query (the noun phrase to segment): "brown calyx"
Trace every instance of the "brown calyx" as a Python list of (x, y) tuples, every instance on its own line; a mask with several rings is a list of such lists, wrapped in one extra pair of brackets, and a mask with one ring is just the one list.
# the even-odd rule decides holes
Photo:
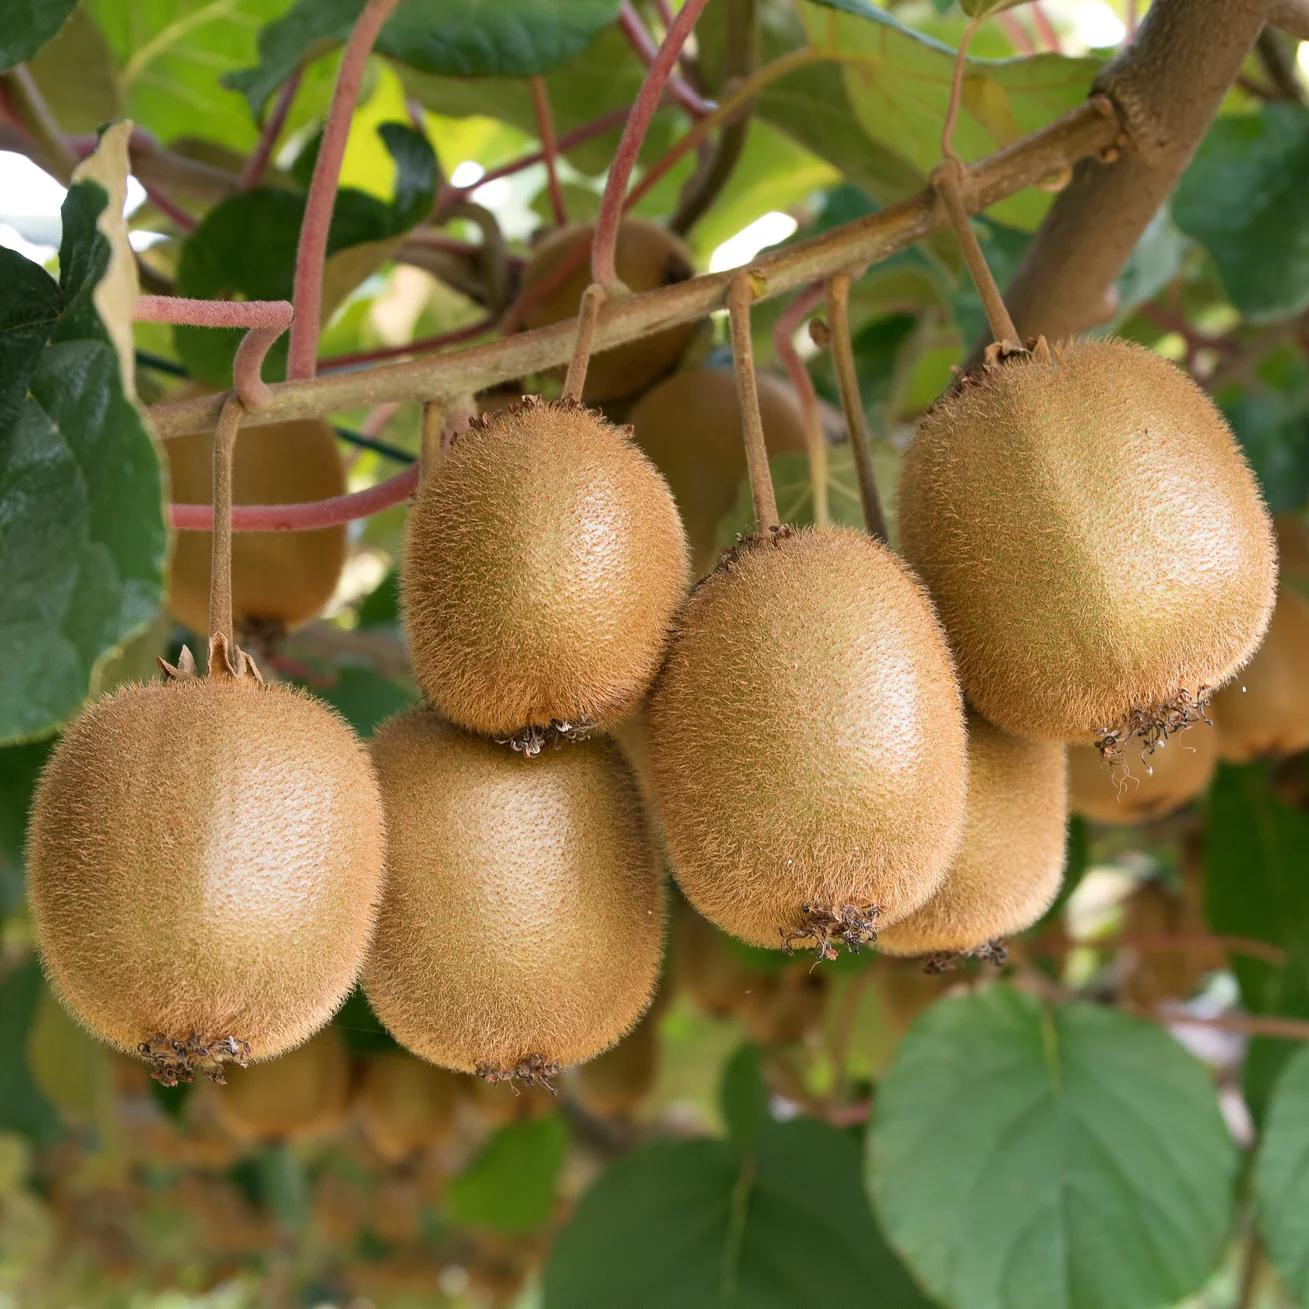
[(1149, 769), (1147, 755), (1162, 747), (1171, 736), (1190, 728), (1200, 721), (1212, 726), (1207, 710), (1214, 693), (1212, 688), (1201, 686), (1194, 695), (1181, 687), (1171, 700), (1160, 702), (1146, 709), (1133, 709), (1117, 725), (1096, 729), (1094, 743), (1102, 758), (1112, 766), (1122, 764), (1127, 745), (1138, 737), (1141, 742), (1141, 762)]
[(508, 745), (512, 750), (529, 758), (538, 756), (547, 745), (558, 750), (562, 741), (585, 741), (594, 729), (594, 725), (585, 719), (575, 723), (553, 720), (547, 725), (530, 725), (509, 738), (496, 738), (497, 744)]
[(202, 1038), (198, 1032), (182, 1040), (174, 1040), (158, 1034), (138, 1046), (138, 1052), (150, 1066), (151, 1076), (166, 1087), (192, 1082), (196, 1073), (204, 1075), (217, 1084), (224, 1085), (223, 1066), (231, 1062), (245, 1068), (252, 1054), (249, 1043), (236, 1037)]
[[(238, 681), (250, 676), (258, 685), (263, 685), (263, 679), (251, 656), (234, 643), (230, 647), (225, 637), (220, 634), (209, 639), (208, 677), (227, 677)], [(183, 645), (176, 665), (170, 664), (161, 657), (156, 660), (168, 681), (184, 681), (201, 677), (198, 667), (189, 647)]]
[(946, 951), (936, 952), (924, 958), (923, 972), (930, 975), (938, 975), (954, 971), (961, 960), (972, 958), (991, 963), (997, 967), (1002, 967), (1007, 958), (1007, 952), (1003, 942), (997, 939), (982, 944), (969, 950), (957, 952)]
[(475, 1074), (490, 1084), (508, 1081), (517, 1095), (519, 1085), (531, 1088), (539, 1085), (552, 1095), (559, 1094), (552, 1080), (560, 1074), (562, 1066), (558, 1061), (547, 1061), (542, 1055), (532, 1054), (510, 1069), (494, 1069), (479, 1067)]
[(877, 937), (876, 922), (881, 910), (879, 904), (826, 906), (807, 904), (800, 906), (804, 926), (788, 931), (779, 928), (783, 950), (793, 955), (795, 941), (814, 942), (805, 949), (812, 949), (819, 960), (834, 960), (837, 956), (836, 943), (842, 943), (851, 954), (858, 954), (864, 945), (874, 943)]

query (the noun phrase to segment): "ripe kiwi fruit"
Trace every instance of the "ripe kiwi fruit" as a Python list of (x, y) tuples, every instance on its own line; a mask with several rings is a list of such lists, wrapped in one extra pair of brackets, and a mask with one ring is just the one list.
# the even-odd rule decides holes
[(1061, 744), (1020, 739), (971, 712), (968, 717), (967, 815), (962, 845), (941, 889), (924, 906), (878, 933), (878, 949), (892, 955), (966, 955), (1027, 928), (1045, 912), (1058, 892), (1064, 870), (1067, 793), (1065, 750)]
[(533, 400), (472, 421), (423, 484), (408, 515), (401, 598), (415, 675), (434, 707), (465, 729), (500, 739), (618, 722), (636, 705), (656, 672), (687, 581), (687, 546), (674, 501), (655, 467), (624, 435), (595, 412), (563, 402)]
[(723, 1017), (734, 1015), (749, 1003), (752, 991), (766, 983), (767, 975), (748, 967), (733, 950), (721, 933), (692, 908), (679, 900), (673, 930), (673, 959), (675, 983), (702, 1013)]
[[(584, 399), (595, 404), (617, 400), (645, 391), (651, 383), (674, 367), (690, 341), (695, 325), (691, 322), (664, 329), (642, 338), (592, 355), (585, 380)], [(557, 277), (559, 268), (567, 261), (576, 261), (575, 270), (523, 316), (522, 327), (532, 329), (575, 317), (591, 279), (589, 256), (578, 259), (581, 246), (590, 247), (593, 229), (588, 225), (571, 225), (553, 232), (533, 248), (522, 273), (521, 294), (526, 296), (547, 278)], [(618, 229), (614, 264), (619, 278), (632, 292), (647, 292), (685, 281), (695, 274), (691, 252), (681, 240), (660, 225), (640, 218), (624, 218)]]
[(1110, 748), (1138, 732), (1151, 740), (1198, 715), (1197, 701), (1222, 685), (1256, 650), (1271, 614), (1276, 577), (1272, 523), (1251, 471), (1218, 409), (1198, 386), (1171, 363), (1136, 344), (1086, 339), (990, 362), (928, 411), (901, 465), (899, 519), (903, 552), (933, 596), (957, 658), (963, 691), (988, 719), (1014, 733), (1046, 740), (1086, 741), (1096, 736)]
[[(1197, 948), (1194, 941), (1186, 948), (1163, 950), (1148, 947), (1148, 941), (1136, 946), (1128, 940), (1119, 956), (1125, 966), (1119, 988), (1120, 997), (1135, 1005), (1152, 1009), (1164, 1001), (1186, 999), (1193, 995), (1205, 974), (1226, 967), (1224, 951), (1210, 947)], [(1121, 930), (1123, 937), (1168, 937), (1205, 935), (1209, 930), (1192, 897), (1173, 893), (1154, 879), (1138, 886), (1124, 903)]]
[(372, 745), (393, 837), (377, 938), (365, 972), (365, 990), (376, 1014), (401, 1044), (434, 1064), (495, 1079), (548, 1080), (554, 1070), (592, 1058), (628, 1032), (650, 1002), (659, 972), (664, 914), (659, 872), (634, 781), (616, 746), (604, 739), (568, 743), (533, 760), (455, 729), (428, 708), (394, 717), (379, 730)]
[(230, 1071), (227, 1086), (213, 1094), (218, 1121), (237, 1139), (256, 1141), (301, 1138), (324, 1134), (336, 1129), (343, 1122), (350, 1097), (350, 1063), (338, 1029), (329, 1025), (301, 1046), (277, 1058), (249, 1068)]
[[(735, 378), (731, 369), (693, 368), (675, 374), (648, 390), (628, 415), (636, 441), (668, 481), (691, 542), (693, 573), (700, 577), (715, 559), (718, 523), (734, 506), (746, 468), (740, 411)], [(807, 446), (800, 404), (788, 384), (763, 372), (755, 377), (764, 435), (769, 454), (806, 451)]]
[(1075, 745), (1068, 748), (1070, 809), (1084, 818), (1111, 824), (1132, 824), (1168, 816), (1202, 793), (1208, 786), (1218, 763), (1219, 732), (1204, 723), (1176, 735), (1142, 759), (1138, 750), (1129, 750), (1121, 763), (1110, 765), (1092, 745)]
[(626, 1118), (631, 1116), (652, 1090), (658, 1073), (659, 1043), (657, 1015), (650, 1011), (632, 1030), (615, 1045), (577, 1070), (573, 1085), (577, 1098), (592, 1115), (604, 1118)]
[(197, 677), (188, 653), (170, 681), (126, 685), (90, 706), (66, 730), (43, 772), (34, 799), (28, 837), (28, 896), (33, 926), (48, 977), (64, 1004), (91, 1032), (122, 1050), (144, 1056), (162, 1081), (189, 1080), (196, 1069), (215, 1077), (224, 1062), (269, 1059), (301, 1043), (326, 1022), (354, 985), (372, 934), (382, 883), (384, 832), (381, 798), (368, 756), (342, 718), (315, 698), (285, 685), (263, 685), (254, 674)]
[(1257, 757), (1295, 754), (1309, 745), (1309, 603), (1296, 591), (1283, 586), (1262, 645), (1246, 668), (1213, 699), (1212, 716), (1218, 730), (1218, 752), (1223, 759), (1240, 763)]
[[(302, 625), (317, 614), (334, 595), (347, 557), (347, 528), (342, 525), (306, 532), (237, 532), (232, 537), (232, 588), (233, 616), (237, 629), (275, 635)], [(237, 505), (285, 504), (333, 498), (347, 491), (345, 468), (333, 430), (322, 420), (304, 420), (261, 426), (236, 443), (233, 465), (233, 503)], [(176, 619), (197, 633), (207, 633), (212, 533), (185, 531), (178, 533), (169, 571), (168, 606)], [(212, 499), (212, 437), (206, 431), (163, 441), (168, 461), (172, 500), (181, 503), (210, 504)]]
[(735, 1012), (750, 1038), (762, 1045), (788, 1044), (802, 1041), (822, 1024), (826, 1004), (828, 981), (827, 974), (814, 970), (812, 962), (798, 961), (778, 972), (762, 975)]
[(415, 1152), (443, 1143), (452, 1131), (460, 1093), (460, 1081), (454, 1074), (413, 1057), (406, 1052), (387, 1050), (370, 1055), (366, 1062), (357, 1102), (363, 1133), (383, 1160), (396, 1164)]
[(746, 942), (775, 948), (805, 940), (827, 956), (838, 939), (853, 947), (870, 939), (874, 927), (901, 919), (933, 896), (959, 846), (965, 811), (966, 735), (961, 697), (941, 630), (921, 586), (890, 551), (853, 529), (832, 527), (778, 531), (746, 542), (699, 585), (688, 602), (648, 708), (650, 760), (662, 831), (674, 875), (688, 900), (710, 921)]

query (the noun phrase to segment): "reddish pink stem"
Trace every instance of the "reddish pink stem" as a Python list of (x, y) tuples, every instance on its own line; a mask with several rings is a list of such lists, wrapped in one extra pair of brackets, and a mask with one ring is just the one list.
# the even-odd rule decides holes
[(1026, 56), (1036, 53), (1035, 44), (1017, 15), (1011, 12), (1003, 12), (997, 16), (997, 21), (1017, 53)]
[(554, 222), (557, 227), (566, 226), (568, 220), (565, 202), (556, 167), (557, 145), (546, 85), (542, 77), (537, 76), (530, 79), (538, 128), (538, 135), (542, 143), (542, 153), (546, 167), (548, 188)]
[(181, 230), (188, 232), (194, 229), (196, 225), (195, 218), (169, 197), (166, 193), (156, 186), (143, 184), (143, 188), (150, 203)]
[[(619, 11), (618, 25), (631, 46), (648, 69), (653, 67), (663, 47), (657, 46), (641, 18), (629, 0), (625, 0)], [(658, 95), (661, 99), (664, 89), (694, 118), (704, 117), (714, 109), (713, 103), (704, 99), (682, 78), (671, 72), (685, 40), (684, 36), (670, 57), (668, 70), (660, 80)], [(668, 26), (668, 34), (665, 38), (664, 46), (682, 18), (680, 13)]]
[[(610, 167), (597, 221), (592, 249), (592, 280), (613, 292), (621, 287), (615, 268), (616, 241), (628, 184), (642, 143), (678, 56), (707, 0), (686, 0), (650, 63), (640, 91), (629, 115), (613, 161)], [(625, 10), (635, 13), (629, 2), (620, 13), (620, 23)]]
[(793, 335), (800, 326), (825, 299), (825, 284), (819, 280), (797, 294), (776, 320), (773, 331), (774, 351), (782, 361), (801, 406), (807, 437), (821, 432), (821, 421), (817, 395), (809, 372), (795, 347)]
[(1138, 21), (1138, 12), (1137, 0), (1126, 0), (1125, 7), (1125, 26), (1126, 30), (1125, 43), (1134, 40), (1136, 33)]
[(137, 298), (133, 320), (193, 326), (248, 329), (237, 351), (233, 364), (233, 386), (247, 410), (256, 410), (267, 404), (273, 394), (261, 375), (263, 361), (269, 349), (294, 320), (293, 306), (287, 301), (210, 301), (167, 296), (143, 295)]
[(292, 380), (312, 378), (315, 374), (322, 305), (322, 279), (332, 215), (347, 141), (369, 55), (383, 24), (399, 0), (368, 0), (347, 41), (318, 153), (306, 205), (297, 252), (293, 299), (297, 313), (291, 328), (287, 376)]
[(335, 356), (321, 361), (321, 367), (325, 370), (337, 370), (353, 365), (357, 365), (435, 350), (480, 336), (494, 328), (498, 319), (492, 316), (488, 316), (470, 325), (445, 333), (419, 339), (406, 344)]
[(656, 10), (660, 16), (660, 20), (666, 29), (672, 24), (674, 17), (669, 0), (656, 0)]
[(1039, 0), (1035, 0), (1031, 7), (1031, 11), (1039, 37), (1044, 48), (1048, 51), (1057, 53), (1062, 52), (1059, 37), (1050, 20), (1043, 10)]
[(259, 185), (285, 124), (303, 76), (303, 68), (297, 68), (283, 85), (272, 110), (265, 118), (256, 148), (248, 158), (240, 174), (238, 188), (243, 191)]
[[(399, 474), (363, 491), (323, 500), (284, 505), (262, 505), (234, 506), (232, 510), (232, 531), (308, 531), (338, 525), (383, 511), (409, 499), (418, 487), (419, 467), (416, 462)], [(174, 504), (169, 507), (169, 523), (175, 530), (211, 531), (213, 523), (213, 510), (211, 505)]]

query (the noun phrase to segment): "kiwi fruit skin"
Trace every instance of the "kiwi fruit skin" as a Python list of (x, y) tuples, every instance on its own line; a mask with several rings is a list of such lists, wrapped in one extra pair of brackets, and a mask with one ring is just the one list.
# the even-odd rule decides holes
[(804, 927), (803, 906), (879, 906), (878, 924), (897, 922), (936, 892), (963, 836), (967, 740), (961, 696), (940, 627), (922, 588), (892, 553), (852, 528), (806, 528), (747, 544), (702, 582), (690, 597), (648, 707), (650, 761), (662, 833), (674, 876), (692, 906), (723, 930), (755, 945), (778, 948), (784, 933)]
[(366, 1061), (357, 1099), (357, 1109), (365, 1137), (384, 1161), (395, 1164), (422, 1150), (442, 1144), (452, 1133), (461, 1090), (459, 1077), (403, 1052), (386, 1050), (370, 1055)]
[(592, 411), (562, 403), (528, 403), (487, 416), (458, 438), (412, 503), (406, 531), (401, 597), (415, 675), (432, 704), (464, 729), (503, 740), (529, 727), (584, 723), (602, 728), (621, 719), (637, 704), (656, 673), (687, 584), (687, 546), (673, 498), (655, 467), (624, 435)]
[(351, 1072), (348, 1054), (338, 1031), (329, 1025), (300, 1046), (268, 1062), (226, 1072), (227, 1086), (214, 1089), (214, 1105), (219, 1122), (236, 1138), (249, 1141), (296, 1139), (331, 1133), (343, 1123), (350, 1098)]
[[(696, 328), (693, 322), (663, 329), (643, 338), (592, 354), (586, 375), (583, 399), (597, 403), (615, 401), (645, 391), (650, 384), (674, 367), (683, 354)], [(625, 218), (619, 226), (615, 250), (615, 267), (618, 277), (632, 292), (647, 292), (685, 281), (694, 275), (694, 260), (688, 247), (666, 228), (642, 218)], [(554, 231), (533, 248), (522, 273), (521, 294), (526, 295), (574, 255), (581, 245), (591, 246), (591, 225), (570, 225)], [(564, 281), (524, 317), (522, 325), (529, 330), (575, 317), (591, 277), (589, 257)]]
[(904, 555), (930, 589), (954, 650), (965, 695), (988, 719), (1014, 733), (1047, 740), (1085, 741), (1142, 713), (1223, 685), (1257, 648), (1271, 614), (1276, 581), (1272, 525), (1251, 470), (1217, 408), (1192, 380), (1160, 356), (1123, 340), (1085, 340), (1057, 346), (1046, 356), (1022, 355), (985, 369), (938, 402), (924, 417), (901, 465), (898, 518)]
[(967, 815), (962, 845), (941, 889), (921, 908), (878, 933), (877, 949), (892, 955), (963, 953), (1029, 928), (1049, 907), (1061, 886), (1065, 860), (1065, 832), (1068, 808), (1065, 751), (1062, 744), (1019, 739), (972, 713), (968, 717), (968, 786)]
[(1068, 748), (1070, 807), (1073, 812), (1089, 820), (1118, 825), (1129, 825), (1164, 817), (1181, 808), (1206, 790), (1218, 764), (1219, 735), (1214, 728), (1202, 723), (1170, 738), (1164, 747), (1146, 753), (1143, 759), (1139, 750), (1129, 748), (1121, 763), (1110, 766), (1093, 746), (1075, 745)]
[(1283, 587), (1262, 645), (1239, 675), (1214, 698), (1211, 715), (1218, 729), (1218, 751), (1222, 759), (1239, 763), (1259, 757), (1295, 754), (1309, 745), (1309, 604), (1297, 591)]
[(418, 709), (384, 723), (372, 743), (393, 836), (388, 856), (388, 878), (377, 938), (365, 972), (365, 989), (376, 1014), (401, 1044), (432, 1063), (463, 1072), (510, 1072), (532, 1056), (563, 1067), (586, 1061), (619, 1040), (645, 1011), (654, 992), (661, 958), (664, 912), (659, 870), (633, 779), (616, 746), (603, 738), (567, 743), (531, 759), (459, 731), (428, 709)]
[[(691, 544), (693, 573), (698, 577), (711, 567), (716, 557), (718, 524), (734, 507), (746, 469), (741, 418), (735, 379), (731, 370), (700, 368), (681, 371), (658, 383), (642, 396), (629, 415), (635, 440), (666, 478), (679, 509)], [(806, 451), (807, 445), (800, 403), (787, 383), (761, 372), (756, 380), (764, 436), (769, 454)]]
[(340, 715), (307, 694), (285, 685), (263, 686), (251, 679), (196, 678), (126, 685), (90, 706), (69, 726), (42, 774), (33, 802), (28, 841), (28, 897), (33, 927), (47, 976), (67, 1007), (90, 1031), (128, 1054), (160, 1035), (170, 1040), (234, 1038), (248, 1043), (253, 1060), (271, 1058), (299, 1044), (326, 1022), (352, 988), (371, 938), (381, 892), (385, 839), (381, 797), (368, 755)]
[(658, 1023), (653, 1012), (649, 1013), (617, 1044), (577, 1069), (573, 1084), (574, 1094), (589, 1113), (602, 1118), (629, 1118), (649, 1095), (657, 1079), (659, 1063), (659, 1042)]
[[(232, 600), (235, 625), (291, 631), (311, 619), (333, 598), (348, 554), (345, 524), (308, 532), (236, 532), (232, 538)], [(333, 430), (322, 420), (303, 420), (257, 427), (237, 440), (233, 461), (233, 502), (237, 505), (285, 504), (333, 498), (347, 493), (345, 466)], [(169, 571), (168, 606), (175, 619), (197, 633), (208, 633), (212, 533), (186, 531), (178, 533)], [(206, 505), (212, 502), (212, 435), (205, 432), (164, 440), (174, 502)]]

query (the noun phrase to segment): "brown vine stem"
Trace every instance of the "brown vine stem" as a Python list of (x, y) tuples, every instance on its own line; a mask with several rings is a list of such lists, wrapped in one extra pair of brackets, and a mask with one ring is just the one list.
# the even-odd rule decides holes
[(274, 105), (263, 122), (258, 143), (247, 159), (239, 177), (238, 188), (244, 191), (252, 188), (260, 183), (285, 124), (303, 76), (303, 67), (297, 67), (281, 88)]
[(1244, 1015), (1198, 1016), (1179, 1012), (1161, 1012), (1146, 1007), (1123, 1004), (1118, 1004), (1119, 1009), (1170, 1027), (1204, 1027), (1246, 1035), (1301, 1041), (1309, 1041), (1309, 1022), (1270, 1016)]
[(564, 227), (568, 221), (567, 211), (562, 190), (557, 173), (556, 162), (558, 149), (546, 85), (542, 77), (536, 76), (531, 79), (534, 107), (547, 175), (548, 190), (555, 227)]
[[(629, 0), (625, 0), (619, 9), (618, 26), (637, 55), (649, 69), (659, 57), (659, 50), (639, 14)], [(665, 87), (674, 100), (694, 118), (700, 118), (712, 111), (714, 106), (698, 94), (683, 78), (670, 72), (658, 93), (662, 96)], [(674, 64), (681, 52), (680, 44), (673, 56)], [(675, 17), (665, 25), (670, 32), (675, 21)]]
[[(391, 401), (419, 403), (432, 396), (475, 392), (533, 373), (568, 364), (576, 333), (572, 322), (562, 322), (496, 340), (396, 364), (275, 385), (271, 405), (247, 420), (248, 426), (314, 416)], [(768, 280), (760, 299), (791, 292), (848, 267), (877, 262), (901, 251), (942, 224), (943, 214), (936, 193), (929, 189), (883, 210), (759, 257), (753, 264)], [(1040, 181), (1072, 160), (1097, 152), (1113, 142), (1121, 130), (1112, 104), (1098, 96), (1041, 130), (974, 163), (965, 196), (968, 206), (982, 209)], [(676, 324), (696, 321), (723, 307), (731, 272), (704, 275), (658, 290), (608, 301), (596, 324), (595, 348), (604, 350)], [(163, 437), (213, 430), (222, 396), (198, 396), (156, 405), (150, 411), (157, 432)]]
[(829, 280), (827, 289), (828, 323), (831, 355), (846, 422), (847, 434), (854, 458), (864, 522), (869, 535), (882, 544), (890, 544), (877, 486), (855, 363), (849, 323), (849, 294), (852, 278), (849, 272), (840, 272)]
[(610, 292), (625, 290), (616, 273), (615, 260), (617, 236), (629, 180), (647, 131), (681, 50), (706, 4), (706, 0), (686, 0), (651, 62), (629, 116), (609, 170), (596, 224), (591, 254), (593, 282), (598, 282)]
[(753, 505), (756, 532), (763, 536), (780, 525), (760, 413), (754, 364), (751, 330), (751, 308), (756, 295), (756, 286), (762, 291), (763, 279), (754, 269), (743, 269), (733, 276), (728, 293), (733, 361)]
[(821, 282), (816, 282), (798, 294), (776, 320), (773, 331), (774, 350), (784, 367), (799, 402), (809, 461), (815, 525), (824, 526), (829, 522), (828, 480), (828, 454), (817, 396), (812, 379), (794, 344), (794, 333), (823, 299), (824, 287)]
[(1050, 956), (1066, 954), (1081, 949), (1108, 952), (1120, 949), (1132, 949), (1148, 953), (1221, 950), (1258, 959), (1275, 967), (1286, 964), (1286, 952), (1273, 944), (1256, 939), (1229, 935), (1198, 933), (1131, 933), (1106, 939), (1075, 940), (1065, 939), (1033, 942), (1026, 949), (1031, 956)]
[(0, 78), (13, 101), (21, 120), (21, 124), (29, 133), (40, 149), (46, 167), (65, 186), (69, 185), (77, 162), (77, 157), (26, 64), (19, 64)]
[(477, 226), (482, 237), (478, 253), (483, 279), (486, 303), (492, 311), (503, 310), (508, 297), (508, 260), (504, 236), (496, 216), (484, 206), (467, 199), (456, 199), (436, 211), (431, 221), (438, 226), (456, 218), (461, 218)]
[(382, 26), (399, 0), (368, 0), (346, 44), (312, 176), (296, 256), (293, 299), (297, 314), (291, 330), (287, 371), (288, 378), (311, 378), (315, 375), (322, 306), (322, 283), (330, 226), (350, 127), (371, 50)]
[(600, 283), (591, 283), (583, 294), (577, 317), (576, 339), (562, 392), (562, 400), (580, 404), (592, 350), (592, 344), (598, 315), (607, 297), (606, 289)]
[(941, 152), (944, 160), (956, 162), (962, 166), (962, 162), (953, 150), (952, 138), (961, 101), (967, 49), (973, 36), (983, 20), (985, 11), (972, 17), (964, 29), (956, 55), (952, 72), (951, 90), (942, 131)]
[(217, 672), (212, 655), (215, 641), (222, 640), (229, 651), (233, 649), (233, 615), (231, 574), (232, 480), (234, 449), (239, 429), (242, 405), (238, 396), (230, 394), (224, 402), (213, 438), (213, 508), (209, 618), (209, 633), (211, 644), (210, 674)]

